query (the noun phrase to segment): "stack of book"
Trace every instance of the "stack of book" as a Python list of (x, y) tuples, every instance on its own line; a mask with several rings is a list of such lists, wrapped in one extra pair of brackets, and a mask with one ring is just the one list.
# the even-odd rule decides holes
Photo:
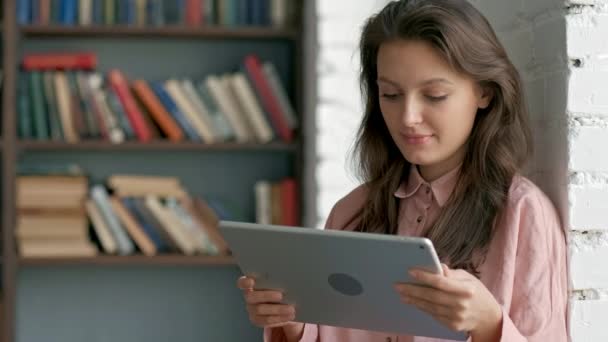
[(290, 6), (292, 0), (17, 0), (17, 14), (18, 22), (23, 25), (30, 24), (48, 25), (48, 24), (89, 26), (90, 25), (122, 25), (142, 27), (182, 26), (195, 27), (210, 25), (218, 25), (230, 27), (247, 26), (274, 27), (284, 27), (289, 25), (293, 19), (293, 11)]
[(129, 81), (123, 72), (116, 69), (109, 71), (106, 76), (94, 71), (97, 65), (97, 55), (85, 52), (60, 54), (32, 54), (24, 57), (18, 85), (18, 132), (21, 139), (61, 141), (72, 143), (89, 139), (120, 143), (128, 140), (143, 142), (160, 139), (176, 142), (187, 140), (210, 144), (225, 142), (250, 143), (267, 143), (273, 141), (292, 142), (297, 124), (296, 116), (274, 65), (269, 62), (262, 62), (256, 55), (246, 55), (238, 71), (219, 75), (209, 75), (202, 80), (180, 79), (174, 78), (163, 81), (148, 82), (140, 79)]
[[(117, 255), (143, 254), (149, 256), (162, 254), (203, 255), (229, 255), (230, 251), (218, 230), (219, 220), (233, 220), (237, 213), (224, 201), (191, 196), (177, 177), (164, 176), (116, 174), (107, 178), (104, 184), (90, 184), (84, 170), (76, 165), (30, 165), (20, 164), (18, 169), (17, 190), (18, 215), (16, 237), (20, 255), (24, 257), (86, 257), (100, 254)], [(298, 200), (295, 181), (292, 177), (276, 181), (261, 180), (255, 184), (256, 222), (293, 226), (298, 226)]]
[(87, 219), (83, 204), (87, 198), (88, 182), (86, 177), (77, 175), (53, 176), (23, 175), (17, 177), (17, 220), (16, 235), (18, 248), (23, 256), (34, 257), (51, 255), (56, 256), (92, 256), (97, 254), (97, 249), (89, 239)]

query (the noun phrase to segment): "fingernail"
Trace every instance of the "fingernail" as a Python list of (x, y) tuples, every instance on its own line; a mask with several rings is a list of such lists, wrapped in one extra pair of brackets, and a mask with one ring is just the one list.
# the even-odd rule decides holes
[(410, 276), (415, 277), (413, 278), (418, 278), (419, 274), (419, 272), (415, 270), (410, 270), (409, 272)]

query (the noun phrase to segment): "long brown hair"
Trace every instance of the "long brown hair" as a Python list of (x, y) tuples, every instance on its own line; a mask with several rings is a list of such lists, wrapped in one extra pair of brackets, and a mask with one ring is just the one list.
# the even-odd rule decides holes
[(485, 255), (493, 234), (495, 220), (505, 206), (511, 181), (531, 153), (531, 135), (527, 121), (528, 114), (519, 74), (511, 62), (487, 20), (466, 0), (404, 0), (392, 2), (365, 23), (360, 41), (361, 72), (360, 81), (365, 103), (365, 111), (355, 144), (354, 152), (361, 180), (366, 184), (368, 191), (367, 201), (360, 211), (358, 231), (396, 234), (398, 227), (399, 201), (393, 194), (401, 182), (407, 179), (411, 165), (402, 155), (391, 137), (381, 114), (377, 82), (377, 55), (381, 44), (398, 39), (411, 39), (424, 41), (432, 45), (454, 69), (468, 76), (493, 93), (493, 99), (486, 109), (478, 111), (455, 189), (432, 227), (425, 231), (424, 236), (432, 240), (441, 259), (452, 267), (465, 269), (474, 273)]

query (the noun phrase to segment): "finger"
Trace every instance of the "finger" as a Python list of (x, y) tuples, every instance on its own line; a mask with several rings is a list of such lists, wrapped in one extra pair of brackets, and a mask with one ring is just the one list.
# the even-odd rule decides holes
[(246, 303), (249, 304), (274, 303), (279, 303), (283, 298), (282, 292), (277, 291), (263, 291), (259, 290), (257, 291), (250, 291), (244, 293)]
[(448, 307), (430, 302), (423, 299), (413, 298), (408, 298), (403, 302), (407, 304), (413, 305), (419, 309), (435, 317), (442, 317), (447, 319), (453, 315), (453, 309)]
[(414, 285), (410, 284), (397, 284), (396, 287), (397, 291), (403, 296), (414, 299), (422, 299), (432, 303), (449, 307), (456, 307), (458, 304), (459, 297), (453, 295), (434, 288)]
[(249, 305), (248, 310), (252, 315), (259, 316), (284, 316), (295, 315), (295, 310), (292, 305), (272, 304), (261, 304), (257, 305)]
[(265, 327), (269, 328), (274, 327), (279, 327), (285, 325), (289, 323), (295, 319), (295, 315), (278, 315), (276, 316), (258, 316), (252, 319), (253, 323), (261, 327)]
[(254, 288), (255, 284), (255, 283), (254, 279), (251, 278), (246, 276), (243, 276), (239, 278), (237, 282), (237, 287), (242, 290), (250, 289)]
[(442, 316), (437, 316), (439, 317), (435, 317), (438, 321), (451, 330), (459, 332), (463, 332), (468, 333), (469, 331), (463, 323), (460, 323), (454, 319)]
[(442, 266), (443, 274), (444, 276), (448, 276), (449, 272), (450, 274), (450, 269), (446, 264), (442, 263), (441, 266)]
[(448, 277), (419, 270), (411, 270), (410, 275), (420, 283), (434, 288), (446, 292), (469, 296), (470, 292), (468, 284), (463, 284), (462, 279), (452, 278), (454, 277)]

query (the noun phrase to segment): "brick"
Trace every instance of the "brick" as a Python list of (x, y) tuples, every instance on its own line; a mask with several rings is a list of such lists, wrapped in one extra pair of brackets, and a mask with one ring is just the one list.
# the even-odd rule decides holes
[(360, 68), (360, 61), (358, 52), (359, 52), (357, 48), (334, 47), (330, 46), (322, 46), (319, 51), (317, 68), (317, 73), (321, 78), (331, 73), (346, 74), (351, 78), (355, 75), (358, 75)]
[(608, 272), (602, 267), (594, 267), (598, 260), (608, 260), (608, 231), (592, 231), (583, 233), (579, 232), (572, 232), (569, 237), (570, 242), (569, 246), (571, 259), (570, 260), (570, 268), (573, 290), (581, 290), (597, 288), (601, 288), (608, 289)]
[(318, 82), (318, 97), (320, 101), (325, 101), (333, 103), (339, 103), (356, 110), (360, 108), (362, 102), (360, 89), (358, 81), (358, 77), (356, 74), (340, 73), (331, 73), (331, 74), (320, 76)]
[(569, 132), (569, 166), (571, 170), (582, 171), (591, 171), (595, 172), (604, 171), (608, 171), (608, 158), (603, 147), (608, 146), (608, 126), (575, 126), (571, 125)]
[(361, 32), (364, 24), (363, 20), (352, 19), (354, 20), (346, 19), (321, 19), (318, 24), (318, 41), (321, 46), (356, 47), (360, 38)]
[(570, 81), (568, 87), (568, 102), (567, 111), (574, 113), (594, 114), (602, 116), (608, 116), (608, 86), (606, 86), (606, 79), (608, 79), (608, 70), (571, 69)]
[(575, 300), (571, 302), (572, 313), (571, 311), (571, 334), (572, 342), (593, 342), (608, 341), (608, 326), (605, 319), (608, 314), (608, 300)]
[[(568, 197), (570, 205), (569, 212), (569, 228), (575, 230), (608, 230), (608, 183), (604, 179), (604, 183), (598, 182), (594, 184), (583, 180), (580, 184), (572, 184), (568, 190)], [(577, 183), (576, 179), (573, 183)]]
[(323, 0), (316, 0), (317, 15), (321, 18), (335, 19), (346, 18), (363, 21), (364, 19), (380, 10), (388, 1), (386, 0), (379, 1), (371, 0), (359, 0), (355, 7), (351, 0), (335, 0), (331, 1)]
[(608, 13), (604, 13), (589, 9), (582, 12), (583, 13), (570, 14), (566, 16), (567, 32), (567, 53), (570, 58), (585, 58), (599, 54), (604, 54), (608, 53), (608, 42), (605, 38), (608, 33)]

